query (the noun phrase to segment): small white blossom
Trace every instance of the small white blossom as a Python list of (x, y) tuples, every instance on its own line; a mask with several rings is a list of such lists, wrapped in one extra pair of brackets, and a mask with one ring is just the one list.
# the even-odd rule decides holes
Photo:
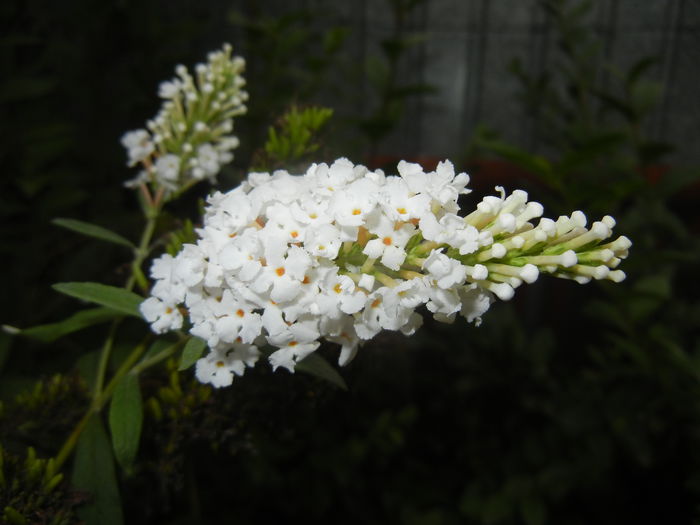
[(133, 166), (149, 157), (154, 152), (155, 147), (150, 134), (144, 129), (140, 129), (128, 132), (123, 135), (121, 141), (122, 145), (127, 149), (128, 159), (128, 165)]

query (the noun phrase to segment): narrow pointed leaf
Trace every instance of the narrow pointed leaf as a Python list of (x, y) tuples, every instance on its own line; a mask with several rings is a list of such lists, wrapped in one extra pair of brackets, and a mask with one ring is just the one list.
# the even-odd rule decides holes
[(329, 364), (323, 357), (316, 353), (312, 353), (295, 365), (295, 370), (301, 371), (328, 381), (344, 390), (348, 389), (344, 380), (334, 367)]
[(68, 283), (60, 283), (53, 285), (54, 289), (59, 292), (73, 297), (105, 306), (124, 314), (140, 317), (139, 306), (144, 298), (125, 289), (92, 282), (70, 282)]
[(112, 319), (123, 314), (110, 308), (98, 307), (80, 311), (61, 321), (20, 330), (19, 334), (46, 342), (51, 342), (63, 336)]
[(103, 227), (82, 221), (73, 219), (61, 218), (57, 218), (52, 221), (53, 224), (82, 234), (88, 236), (109, 242), (126, 246), (132, 248), (136, 248), (129, 240), (122, 236)]
[(81, 506), (78, 510), (79, 517), (88, 525), (121, 525), (123, 521), (122, 508), (115, 472), (113, 455), (109, 440), (99, 416), (94, 414), (88, 422), (80, 436), (77, 445), (72, 478), (72, 485), (76, 490), (88, 492), (91, 496), (90, 502)]
[(143, 416), (142, 400), (138, 376), (134, 374), (127, 374), (120, 381), (114, 391), (109, 412), (109, 425), (112, 437), (113, 450), (117, 461), (123, 469), (129, 470), (137, 454), (140, 438)]
[(201, 356), (206, 345), (205, 341), (196, 337), (192, 337), (186, 344), (183, 350), (182, 355), (178, 369), (181, 371), (190, 368)]

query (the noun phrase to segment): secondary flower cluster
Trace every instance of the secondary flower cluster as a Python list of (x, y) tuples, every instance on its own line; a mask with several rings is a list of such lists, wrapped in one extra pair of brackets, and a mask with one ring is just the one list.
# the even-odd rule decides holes
[(180, 190), (205, 178), (214, 180), (222, 165), (233, 160), (232, 150), (239, 146), (239, 139), (232, 134), (234, 117), (245, 113), (248, 94), (242, 89), (246, 82), (241, 75), (246, 65), (242, 57), (231, 57), (231, 46), (226, 44), (221, 51), (209, 53), (207, 64), (197, 64), (194, 78), (182, 64), (176, 67), (177, 77), (160, 84), (159, 94), (165, 101), (156, 117), (147, 122), (147, 129), (139, 129), (128, 132), (122, 137), (122, 144), (127, 149), (129, 166), (142, 165), (143, 169), (136, 178), (128, 182), (127, 186), (137, 186), (143, 183), (150, 183), (171, 193)]
[(183, 327), (183, 313), (189, 318), (190, 333), (207, 341), (211, 352), (197, 362), (196, 374), (200, 381), (223, 387), (257, 360), (264, 345), (276, 349), (268, 357), (273, 368), (284, 367), (293, 372), (296, 364), (318, 348), (321, 338), (340, 345), (340, 365), (352, 360), (360, 344), (385, 329), (413, 334), (423, 320), (415, 310), (423, 304), (439, 321), (451, 322), (458, 313), (477, 325), (495, 297), (508, 300), (518, 285), (535, 281), (542, 272), (586, 282), (592, 279), (622, 280), (625, 274), (615, 269), (631, 244), (625, 236), (605, 244), (600, 243), (611, 235), (615, 220), (607, 216), (587, 229), (585, 215), (578, 211), (553, 221), (542, 217), (542, 205), (528, 201), (525, 191), (486, 197), (467, 217), (459, 216), (458, 196), (467, 192), (468, 175), (456, 174), (450, 161), (441, 162), (434, 172), (425, 173), (421, 166), (401, 161), (398, 166), (399, 176), (389, 176), (340, 158), (331, 165), (313, 164), (304, 175), (291, 175), (287, 172), (251, 173), (245, 183), (225, 194), (218, 192), (210, 197), (197, 243), (186, 245), (177, 256), (164, 255), (153, 262), (151, 274), (155, 281), (151, 297), (142, 303), (141, 311), (156, 333)]

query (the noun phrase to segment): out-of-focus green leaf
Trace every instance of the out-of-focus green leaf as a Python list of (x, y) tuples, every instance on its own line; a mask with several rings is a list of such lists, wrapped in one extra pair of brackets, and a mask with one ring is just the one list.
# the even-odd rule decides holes
[(665, 300), (670, 298), (672, 292), (671, 279), (669, 275), (663, 274), (654, 274), (640, 279), (634, 286), (635, 290), (642, 293), (651, 295)]
[(94, 415), (89, 420), (78, 440), (73, 470), (72, 481), (74, 488), (91, 494), (92, 498), (89, 503), (80, 507), (78, 513), (81, 519), (85, 520), (87, 525), (121, 525), (123, 521), (122, 508), (115, 472), (113, 455), (109, 440), (98, 414)]
[(99, 307), (80, 311), (61, 321), (20, 330), (18, 334), (46, 342), (52, 342), (59, 338), (69, 334), (112, 319), (121, 315), (120, 312), (110, 308), (103, 307)]
[(183, 350), (178, 370), (182, 371), (191, 367), (201, 356), (206, 346), (206, 342), (200, 338), (192, 337), (186, 344)]
[(497, 140), (484, 139), (480, 138), (477, 141), (477, 146), (485, 148), (495, 153), (512, 162), (527, 171), (534, 174), (539, 175), (544, 179), (549, 182), (553, 180), (553, 176), (551, 163), (544, 157), (531, 153)]
[(125, 314), (140, 317), (139, 306), (143, 300), (143, 297), (125, 289), (93, 282), (70, 282), (53, 284), (53, 288), (59, 292), (80, 299), (102, 305)]
[(122, 468), (128, 471), (131, 467), (136, 456), (138, 449), (143, 418), (142, 400), (138, 376), (134, 374), (126, 374), (118, 383), (111, 400), (109, 414), (109, 423), (112, 439), (112, 444), (115, 457)]
[(654, 57), (644, 57), (634, 64), (627, 73), (625, 83), (628, 90), (632, 89), (642, 75), (658, 62), (658, 59)]
[(546, 508), (541, 499), (533, 497), (528, 497), (521, 501), (520, 509), (523, 519), (527, 525), (543, 525), (546, 521)]
[(0, 102), (15, 102), (38, 98), (50, 93), (56, 87), (56, 80), (46, 77), (42, 78), (20, 77), (7, 79), (0, 91)]
[(56, 218), (51, 223), (73, 231), (101, 240), (134, 248), (134, 245), (129, 240), (118, 234), (100, 226), (74, 219), (60, 218)]
[(295, 369), (315, 376), (330, 382), (344, 390), (348, 390), (347, 385), (342, 377), (323, 357), (316, 353), (312, 353), (301, 361), (297, 363)]
[(96, 373), (101, 353), (99, 349), (96, 349), (83, 354), (76, 361), (75, 368), (80, 376), (85, 382), (87, 388), (90, 393), (94, 392), (96, 380)]

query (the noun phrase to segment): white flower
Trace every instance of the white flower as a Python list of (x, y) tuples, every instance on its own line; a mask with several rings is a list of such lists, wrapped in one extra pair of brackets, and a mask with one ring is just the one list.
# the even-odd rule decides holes
[(171, 154), (167, 154), (157, 159), (155, 164), (156, 176), (160, 183), (166, 186), (170, 185), (178, 179), (180, 168), (180, 159), (178, 156)]
[(399, 270), (406, 257), (406, 253), (403, 248), (416, 231), (415, 227), (409, 223), (397, 223), (384, 215), (378, 214), (374, 214), (368, 218), (367, 227), (368, 231), (378, 237), (369, 241), (362, 252), (375, 260), (381, 257), (381, 263), (393, 270)]
[(151, 325), (153, 331), (160, 334), (172, 330), (180, 329), (183, 324), (183, 318), (175, 304), (171, 303), (169, 304), (156, 297), (152, 296), (143, 301), (139, 308), (143, 316)]
[(356, 227), (364, 224), (365, 217), (375, 209), (378, 186), (371, 180), (365, 178), (360, 179), (341, 189), (333, 191), (333, 198), (331, 202), (331, 209), (334, 210), (334, 218), (337, 223), (342, 226), (347, 226)]
[(182, 82), (178, 79), (173, 79), (171, 80), (162, 82), (159, 86), (159, 91), (158, 93), (159, 97), (166, 99), (171, 99), (178, 95), (181, 90), (183, 86)]
[[(625, 274), (614, 269), (627, 254), (631, 243), (625, 238), (601, 245), (615, 224), (609, 216), (586, 229), (586, 218), (580, 211), (554, 221), (542, 218), (535, 226), (530, 221), (541, 216), (542, 206), (528, 201), (524, 191), (484, 198), (473, 212), (459, 217), (457, 198), (466, 191), (466, 174), (456, 175), (450, 162), (440, 163), (435, 172), (425, 173), (418, 164), (399, 163), (400, 177), (390, 176), (340, 159), (330, 165), (314, 163), (302, 177), (280, 170), (272, 174), (253, 173), (235, 190), (210, 196), (197, 243), (185, 245), (175, 257), (164, 255), (152, 264), (151, 275), (155, 281), (151, 296), (140, 308), (156, 333), (183, 327), (182, 311), (187, 311), (192, 334), (206, 340), (211, 352), (197, 363), (196, 377), (215, 386), (226, 386), (258, 358), (258, 345), (267, 344), (274, 348), (269, 357), (270, 366), (294, 371), (296, 364), (318, 349), (322, 339), (340, 346), (339, 363), (344, 366), (353, 359), (362, 343), (385, 329), (412, 335), (423, 323), (416, 310), (424, 305), (438, 321), (453, 322), (458, 313), (477, 326), (495, 298), (509, 300), (518, 286), (535, 281), (543, 272), (585, 283), (592, 279), (622, 280)], [(214, 159), (215, 151), (202, 145), (198, 150), (198, 170)]]
[(147, 130), (143, 129), (138, 129), (124, 134), (121, 139), (122, 145), (127, 149), (127, 153), (129, 158), (128, 165), (133, 166), (149, 157), (154, 152), (155, 147)]
[(441, 253), (437, 250), (433, 250), (423, 264), (423, 268), (428, 271), (428, 275), (435, 280), (438, 287), (442, 289), (450, 289), (465, 282), (466, 278), (466, 268), (460, 262)]
[(198, 147), (195, 168), (193, 174), (195, 178), (213, 177), (217, 174), (220, 168), (218, 153), (211, 144), (206, 143)]
[(196, 364), (196, 376), (199, 381), (203, 383), (208, 383), (217, 388), (231, 385), (233, 380), (234, 375), (243, 375), (246, 366), (250, 367), (254, 366), (258, 359), (260, 354), (258, 348), (253, 345), (235, 344), (227, 349), (213, 351), (203, 358), (199, 359)]

